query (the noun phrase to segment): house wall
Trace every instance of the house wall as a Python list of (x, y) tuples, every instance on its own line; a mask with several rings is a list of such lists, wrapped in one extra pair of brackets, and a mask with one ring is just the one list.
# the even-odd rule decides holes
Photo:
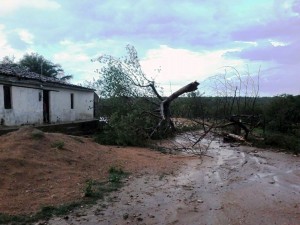
[[(28, 88), (11, 86), (12, 100), (12, 109), (4, 109), (3, 85), (0, 84), (0, 120), (4, 118), (4, 125), (9, 126), (28, 124), (43, 124), (43, 100), (39, 98), (39, 93), (43, 94), (43, 90)], [(79, 120), (86, 120), (93, 119), (93, 106), (94, 92), (89, 92), (63, 89), (49, 90), (49, 111), (50, 123), (65, 122), (69, 122)], [(74, 109), (71, 109), (71, 93), (74, 93)]]
[[(94, 92), (86, 92), (71, 90), (58, 90), (56, 91), (50, 91), (49, 94), (50, 104), (49, 108), (50, 120), (51, 123), (64, 122), (69, 122), (79, 120), (84, 120), (93, 119), (93, 106)], [(71, 92), (74, 96), (74, 107), (75, 108), (71, 109)]]
[(0, 85), (0, 119), (4, 119), (4, 125), (9, 126), (25, 124), (38, 124), (42, 123), (43, 119), (43, 108), (42, 101), (39, 101), (39, 94), (40, 90), (36, 89), (27, 88), (11, 86), (11, 90), (12, 108), (10, 109), (4, 109), (4, 100), (3, 85)]

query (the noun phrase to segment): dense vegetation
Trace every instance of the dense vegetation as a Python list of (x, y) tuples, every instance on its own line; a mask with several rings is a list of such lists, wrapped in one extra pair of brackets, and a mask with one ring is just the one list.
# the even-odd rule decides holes
[(193, 82), (185, 86), (168, 96), (163, 96), (155, 82), (147, 77), (142, 71), (136, 51), (133, 46), (127, 46), (127, 56), (122, 59), (118, 59), (108, 55), (104, 55), (95, 60), (102, 64), (102, 68), (99, 72), (99, 79), (87, 85), (97, 90), (101, 99), (96, 110), (101, 113), (97, 116), (104, 118), (107, 122), (103, 131), (95, 138), (99, 142), (105, 144), (132, 145), (146, 145), (148, 140), (168, 137), (175, 134), (178, 130), (170, 118), (180, 117), (200, 121), (198, 124), (204, 131), (203, 137), (211, 131), (223, 130), (239, 135), (243, 135), (244, 140), (260, 146), (267, 146), (283, 148), (299, 154), (300, 124), (300, 96), (284, 95), (273, 97), (258, 97), (259, 89), (259, 73), (253, 77), (247, 70), (241, 73), (234, 68), (230, 67), (225, 67), (225, 73), (214, 76), (207, 80), (208, 84), (212, 89), (212, 97), (201, 95), (195, 90), (203, 91), (203, 86), (198, 87), (199, 82)]
[[(254, 105), (251, 109), (243, 108), (239, 109), (241, 114), (247, 114), (251, 113), (258, 116), (260, 121), (259, 125), (252, 132), (254, 136), (264, 138), (262, 139), (255, 139), (250, 135), (250, 141), (255, 145), (261, 147), (273, 147), (290, 151), (299, 154), (300, 152), (300, 95), (296, 96), (288, 95), (281, 95), (274, 97), (265, 97), (257, 98)], [(135, 98), (118, 97), (114, 98), (109, 98), (101, 100), (100, 111), (102, 117), (109, 118), (109, 125), (106, 126), (104, 131), (98, 137), (98, 141), (107, 144), (136, 145), (145, 145), (148, 137), (146, 132), (153, 122), (153, 118), (143, 116), (143, 112), (147, 111), (147, 107), (151, 109), (151, 104), (144, 98)], [(173, 117), (180, 117), (194, 119), (199, 119), (209, 121), (216, 120), (220, 120), (227, 116), (229, 116), (226, 101), (223, 97), (204, 97), (189, 95), (191, 96), (178, 98), (171, 107)], [(237, 107), (230, 112), (233, 114), (238, 113)], [(253, 99), (250, 98), (245, 100), (253, 103)], [(227, 101), (232, 102), (232, 99), (227, 99)]]
[[(240, 108), (240, 114), (252, 114), (260, 117), (260, 124), (253, 132), (254, 135), (258, 135), (264, 138), (263, 141), (258, 139), (253, 140), (253, 144), (262, 147), (275, 147), (292, 151), (299, 154), (300, 152), (300, 95), (295, 96), (286, 94), (273, 97), (266, 97), (256, 98), (253, 109), (245, 108)], [(195, 96), (191, 97), (181, 98), (176, 101), (172, 108), (175, 117), (196, 118), (202, 118), (207, 120), (218, 119), (222, 119), (226, 113), (226, 101), (224, 98), (216, 97), (199, 97)], [(231, 113), (237, 113), (238, 109), (234, 108)], [(250, 97), (247, 101), (254, 101)], [(243, 98), (241, 101), (245, 101)]]

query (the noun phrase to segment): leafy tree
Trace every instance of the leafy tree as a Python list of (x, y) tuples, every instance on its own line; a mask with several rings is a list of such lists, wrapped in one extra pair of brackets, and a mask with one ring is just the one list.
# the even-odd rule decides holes
[[(66, 81), (66, 80), (70, 80), (72, 77), (72, 75), (64, 75), (64, 71), (61, 66), (60, 64), (55, 64), (52, 62), (46, 59), (42, 56), (37, 53), (32, 53), (30, 54), (25, 54), (18, 64), (25, 67), (29, 69), (29, 71), (37, 73), (46, 76), (55, 78)], [(59, 76), (63, 76), (60, 79)]]
[(10, 57), (11, 56), (7, 56), (3, 57), (3, 58), (0, 62), (2, 64), (17, 65), (15, 62), (15, 57), (14, 56)]
[(109, 124), (103, 134), (99, 136), (100, 142), (112, 144), (135, 145), (145, 144), (146, 140), (155, 138), (164, 137), (175, 131), (175, 127), (171, 119), (170, 104), (182, 94), (191, 92), (196, 90), (199, 83), (193, 82), (185, 86), (167, 97), (162, 97), (159, 92), (156, 83), (148, 78), (143, 72), (135, 48), (129, 45), (126, 47), (128, 55), (122, 59), (118, 59), (108, 55), (103, 55), (94, 61), (98, 61), (104, 65), (100, 71), (100, 76), (99, 80), (95, 81), (93, 86), (100, 88), (100, 96), (106, 99), (106, 101), (101, 101), (100, 111), (104, 113), (104, 117), (108, 118)]
[[(98, 137), (98, 141), (105, 144), (140, 145), (146, 144), (148, 139), (165, 138), (176, 131), (175, 123), (179, 124), (187, 120), (172, 120), (172, 116), (171, 109), (178, 116), (189, 117), (196, 126), (190, 129), (202, 129), (203, 133), (197, 133), (191, 138), (183, 143), (190, 143), (185, 147), (180, 142), (177, 148), (195, 152), (199, 149), (201, 154), (202, 145), (199, 143), (210, 132), (220, 133), (239, 141), (245, 141), (251, 133), (260, 123), (259, 111), (256, 107), (259, 89), (259, 74), (255, 80), (249, 73), (242, 75), (235, 69), (230, 67), (233, 71), (233, 75), (225, 70), (225, 73), (211, 78), (209, 84), (211, 85), (216, 97), (212, 98), (202, 96), (196, 92), (199, 82), (192, 82), (166, 97), (162, 96), (155, 82), (147, 77), (143, 72), (140, 65), (136, 50), (131, 46), (127, 46), (127, 56), (121, 59), (115, 58), (109, 55), (103, 55), (93, 61), (101, 62), (103, 66), (99, 72), (100, 76), (99, 79), (89, 84), (90, 87), (96, 88), (103, 99), (100, 103), (100, 111), (103, 117), (107, 118), (108, 123), (103, 132)], [(226, 132), (218, 132), (222, 129), (228, 131), (229, 126), (236, 135)], [(242, 130), (244, 134), (244, 138), (237, 135), (241, 135)]]

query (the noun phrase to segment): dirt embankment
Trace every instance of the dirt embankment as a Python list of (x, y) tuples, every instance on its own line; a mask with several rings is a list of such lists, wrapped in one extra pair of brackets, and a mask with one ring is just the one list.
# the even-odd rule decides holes
[(106, 180), (109, 168), (113, 166), (121, 168), (125, 171), (133, 174), (133, 175), (149, 173), (153, 174), (166, 173), (170, 173), (184, 163), (184, 156), (174, 156), (162, 154), (148, 149), (140, 148), (127, 148), (104, 146), (98, 144), (87, 138), (78, 137), (61, 134), (47, 133), (40, 133), (34, 129), (29, 127), (24, 127), (19, 130), (0, 137), (0, 212), (10, 214), (25, 214), (37, 212), (41, 207), (51, 205), (56, 206), (61, 204), (78, 200), (82, 198), (85, 185), (87, 179)]

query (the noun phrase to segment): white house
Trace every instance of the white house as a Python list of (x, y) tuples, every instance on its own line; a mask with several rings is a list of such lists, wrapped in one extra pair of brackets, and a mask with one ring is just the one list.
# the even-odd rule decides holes
[(27, 124), (36, 124), (51, 123), (68, 122), (84, 120), (90, 120), (94, 118), (94, 90), (92, 89), (66, 83), (58, 79), (48, 77), (35, 73), (27, 71), (26, 69), (11, 65), (3, 64), (0, 68), (0, 125), (11, 126)]

